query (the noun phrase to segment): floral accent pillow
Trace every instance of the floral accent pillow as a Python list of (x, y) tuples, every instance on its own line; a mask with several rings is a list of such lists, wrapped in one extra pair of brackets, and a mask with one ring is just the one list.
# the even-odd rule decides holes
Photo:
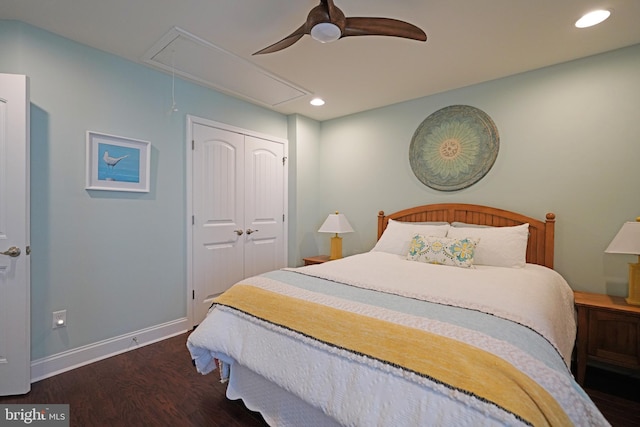
[(473, 262), (475, 250), (479, 240), (471, 238), (457, 239), (444, 237), (430, 236), (424, 236), (417, 233), (412, 239), (407, 257), (408, 260), (467, 268), (473, 268)]

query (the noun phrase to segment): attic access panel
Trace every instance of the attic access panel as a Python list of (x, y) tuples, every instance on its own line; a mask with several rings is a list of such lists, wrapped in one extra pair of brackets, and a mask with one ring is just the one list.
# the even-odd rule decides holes
[(142, 58), (145, 63), (180, 76), (208, 87), (270, 107), (294, 100), (309, 94), (310, 92), (280, 78), (244, 59), (175, 26), (157, 42)]

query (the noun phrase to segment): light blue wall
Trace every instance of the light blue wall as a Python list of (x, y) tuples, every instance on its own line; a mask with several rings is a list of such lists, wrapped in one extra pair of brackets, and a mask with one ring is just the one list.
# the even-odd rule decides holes
[(290, 199), (290, 229), (295, 229), (294, 238), (289, 238), (290, 244), (289, 265), (302, 265), (302, 257), (316, 255), (321, 253), (321, 238), (327, 236), (321, 236), (317, 231), (327, 215), (321, 207), (323, 205), (322, 192), (319, 186), (320, 172), (320, 128), (321, 124), (314, 120), (298, 115), (289, 116), (290, 167), (290, 185), (289, 189)]
[[(32, 360), (174, 320), (186, 316), (186, 277), (185, 114), (191, 114), (282, 138), (287, 138), (288, 117), (177, 79), (175, 91), (179, 112), (168, 115), (171, 104), (171, 76), (161, 73), (18, 22), (0, 21), (0, 72), (29, 75), (31, 84), (32, 160), (31, 164), (32, 328)], [(85, 134), (88, 130), (151, 141), (151, 193), (143, 194), (85, 190)], [(52, 331), (51, 312), (67, 309), (68, 328)]]
[[(321, 178), (318, 186), (321, 202), (319, 207), (327, 213), (338, 209), (347, 215), (357, 232), (343, 236), (343, 248), (346, 255), (369, 250), (376, 240), (376, 215), (380, 209), (388, 213), (415, 205), (443, 202), (461, 202), (491, 205), (519, 212), (542, 219), (548, 211), (557, 214), (555, 266), (575, 289), (626, 295), (627, 271), (626, 263), (636, 261), (633, 256), (603, 254), (605, 248), (623, 223), (640, 215), (640, 198), (637, 175), (640, 158), (640, 44), (631, 47), (494, 81), (324, 122), (321, 126)], [(455, 104), (472, 105), (485, 111), (496, 122), (500, 135), (500, 150), (494, 166), (481, 181), (469, 188), (454, 192), (441, 192), (425, 187), (414, 175), (408, 162), (408, 150), (414, 131), (425, 118), (438, 109)], [(322, 241), (322, 251), (328, 254), (328, 238)]]

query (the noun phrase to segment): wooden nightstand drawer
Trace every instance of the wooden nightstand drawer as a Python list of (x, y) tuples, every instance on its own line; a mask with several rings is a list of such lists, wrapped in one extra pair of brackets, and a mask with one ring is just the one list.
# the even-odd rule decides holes
[(589, 330), (587, 350), (588, 355), (596, 359), (634, 369), (640, 368), (640, 360), (639, 347), (640, 317), (606, 310), (592, 309), (589, 312)]

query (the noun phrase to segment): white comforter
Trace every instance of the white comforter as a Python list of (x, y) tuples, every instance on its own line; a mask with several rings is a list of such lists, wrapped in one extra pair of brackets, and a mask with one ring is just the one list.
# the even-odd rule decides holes
[[(527, 425), (524, 421), (500, 410), (490, 403), (399, 369), (311, 339), (218, 305), (190, 336), (187, 344), (200, 373), (206, 374), (216, 368), (215, 357), (229, 364), (239, 363), (317, 408), (343, 425), (353, 426), (480, 425)], [(561, 276), (549, 269), (533, 265), (518, 269), (477, 266), (474, 270), (410, 262), (398, 256), (380, 252), (370, 252), (323, 264), (299, 268), (306, 274), (356, 286), (454, 306), (467, 307), (508, 319), (536, 330), (557, 349), (568, 365), (575, 335), (575, 325), (572, 292)], [(488, 336), (471, 334), (476, 346), (493, 351), (528, 374), (542, 378), (541, 385), (555, 397), (575, 425), (609, 425), (565, 368), (551, 367), (517, 348)], [(251, 279), (251, 285), (329, 304), (336, 303), (353, 312), (367, 313), (367, 304), (343, 300), (338, 296), (320, 294), (304, 289), (291, 289), (285, 284), (263, 277)], [(435, 324), (446, 336), (467, 338), (470, 334), (467, 329), (403, 314), (393, 321), (410, 325)], [(389, 309), (374, 312), (373, 316), (388, 316)]]

